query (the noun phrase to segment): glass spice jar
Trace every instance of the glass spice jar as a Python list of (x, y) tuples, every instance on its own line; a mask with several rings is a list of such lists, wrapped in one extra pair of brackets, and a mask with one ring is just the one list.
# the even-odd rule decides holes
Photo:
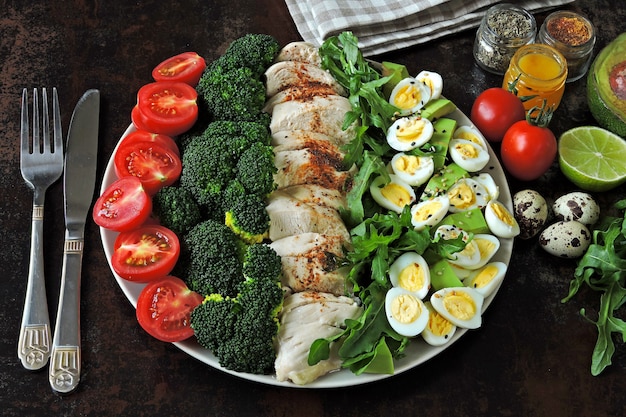
[(545, 99), (545, 108), (554, 111), (559, 106), (564, 90), (568, 71), (566, 59), (561, 53), (549, 45), (541, 44), (530, 44), (522, 47), (515, 53), (504, 76), (502, 88), (509, 89), (514, 82), (518, 97), (529, 98), (524, 102), (524, 106), (527, 111), (535, 107), (541, 108)]
[(584, 17), (574, 12), (566, 11), (556, 11), (547, 16), (540, 29), (537, 38), (537, 42), (543, 43), (551, 46), (560, 51), (567, 60), (568, 70), (567, 82), (575, 81), (583, 77), (589, 68), (596, 39), (595, 29), (591, 21)]
[(514, 53), (522, 46), (535, 42), (537, 28), (535, 18), (526, 10), (507, 2), (490, 7), (483, 17), (476, 34), (473, 51), (474, 57), (478, 65), (485, 70), (500, 75), (504, 74)]

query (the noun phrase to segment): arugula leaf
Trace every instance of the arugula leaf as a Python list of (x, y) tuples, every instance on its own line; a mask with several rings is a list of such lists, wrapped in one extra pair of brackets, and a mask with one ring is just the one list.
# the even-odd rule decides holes
[[(613, 333), (621, 333), (623, 342), (626, 342), (626, 323), (620, 318), (615, 316), (617, 310), (626, 303), (626, 212), (623, 218), (613, 217), (604, 219), (593, 233), (592, 243), (579, 261), (573, 277), (570, 283), (569, 293), (561, 302), (566, 302), (576, 295), (584, 283), (593, 290), (601, 293), (598, 317), (596, 321), (589, 318), (584, 308), (580, 312), (586, 319), (596, 325), (598, 332), (598, 337), (592, 356), (591, 371), (592, 375), (597, 376), (608, 366), (612, 363), (612, 357), (615, 352), (615, 345), (612, 337)], [(621, 210), (626, 209), (626, 199), (619, 201), (615, 206)]]

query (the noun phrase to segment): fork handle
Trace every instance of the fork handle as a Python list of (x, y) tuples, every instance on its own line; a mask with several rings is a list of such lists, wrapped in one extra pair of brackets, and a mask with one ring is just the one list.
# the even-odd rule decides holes
[(25, 301), (18, 342), (18, 356), (26, 369), (33, 370), (39, 370), (47, 364), (50, 354), (50, 324), (46, 294), (43, 258), (43, 222), (44, 208), (43, 204), (34, 203), (32, 217), (30, 259)]
[(82, 262), (84, 242), (83, 238), (71, 238), (66, 234), (64, 251), (60, 294), (49, 371), (49, 381), (53, 390), (62, 393), (69, 393), (77, 387), (81, 377), (81, 348), (80, 325), (80, 291)]

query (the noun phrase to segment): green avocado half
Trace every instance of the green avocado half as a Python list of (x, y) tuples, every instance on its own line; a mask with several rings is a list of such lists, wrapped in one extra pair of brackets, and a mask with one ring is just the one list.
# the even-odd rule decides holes
[(626, 32), (620, 35), (600, 51), (592, 63), (587, 79), (587, 98), (590, 110), (599, 125), (613, 132), (622, 137), (626, 137)]

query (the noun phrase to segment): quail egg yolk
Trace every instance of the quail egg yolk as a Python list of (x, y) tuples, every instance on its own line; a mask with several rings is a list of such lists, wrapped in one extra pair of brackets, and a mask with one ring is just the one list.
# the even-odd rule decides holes
[(475, 196), (473, 191), (467, 183), (463, 182), (456, 186), (451, 189), (448, 194), (450, 200), (450, 204), (460, 209), (464, 209), (469, 207), (473, 205), (475, 201)]
[(473, 146), (469, 144), (458, 143), (455, 147), (458, 152), (463, 156), (466, 158), (473, 159), (478, 158), (479, 154), (478, 150)]
[(472, 281), (473, 287), (477, 288), (481, 288), (485, 286), (491, 282), (499, 272), (498, 266), (493, 265), (488, 265), (482, 269)]
[(398, 285), (403, 288), (409, 291), (416, 292), (422, 288), (423, 288), (425, 279), (425, 272), (421, 266), (417, 263), (413, 262), (403, 269), (400, 273), (398, 279)]
[(414, 322), (422, 313), (421, 305), (416, 297), (410, 294), (401, 294), (393, 299), (391, 305), (391, 313), (394, 319), (401, 323), (406, 324)]
[(392, 182), (384, 186), (380, 191), (382, 196), (394, 204), (400, 207), (404, 207), (406, 205), (411, 203), (412, 199), (410, 194), (405, 188), (398, 184)]
[(419, 139), (423, 132), (427, 123), (425, 119), (417, 118), (411, 118), (401, 125), (400, 125), (396, 131), (396, 137), (399, 141), (404, 142), (414, 142)]
[(450, 333), (454, 325), (437, 312), (433, 310), (430, 313), (428, 322), (427, 327), (434, 335), (439, 337), (444, 336)]
[(393, 104), (399, 108), (407, 110), (411, 109), (417, 105), (422, 99), (420, 90), (411, 84), (407, 84), (398, 90), (396, 95), (395, 95)]
[(428, 204), (423, 205), (418, 209), (414, 211), (413, 215), (413, 219), (418, 222), (422, 222), (427, 220), (433, 216), (434, 214), (438, 213), (442, 206), (442, 203), (438, 201), (433, 201)]
[(395, 170), (409, 174), (415, 173), (420, 167), (420, 161), (418, 157), (413, 155), (402, 155), (395, 160), (394, 166)]
[(516, 222), (515, 220), (510, 213), (504, 206), (498, 203), (493, 203), (491, 207), (492, 207), (494, 214), (505, 223), (510, 226), (514, 226)]
[(446, 310), (453, 316), (461, 320), (468, 320), (476, 315), (476, 306), (470, 295), (460, 291), (451, 291), (444, 296), (443, 304)]

